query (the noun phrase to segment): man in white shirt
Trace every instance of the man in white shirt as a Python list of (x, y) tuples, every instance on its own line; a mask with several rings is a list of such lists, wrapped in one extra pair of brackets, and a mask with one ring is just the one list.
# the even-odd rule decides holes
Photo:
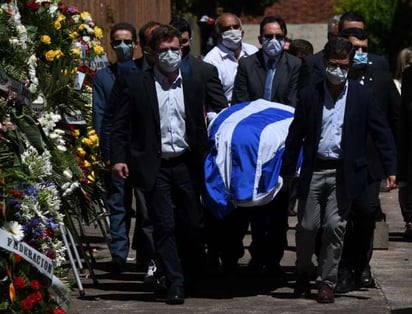
[(235, 15), (231, 13), (224, 13), (216, 19), (215, 26), (215, 30), (218, 37), (218, 45), (213, 48), (204, 58), (204, 61), (213, 65), (217, 68), (222, 85), (229, 104), (231, 104), (233, 86), (235, 77), (237, 72), (238, 62), (239, 58), (250, 56), (259, 50), (254, 46), (250, 44), (243, 43), (242, 40), (244, 32), (239, 18)]

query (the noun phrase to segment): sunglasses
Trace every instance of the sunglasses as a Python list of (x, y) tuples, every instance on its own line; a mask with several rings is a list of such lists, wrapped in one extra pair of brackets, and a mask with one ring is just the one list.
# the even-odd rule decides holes
[(113, 40), (112, 43), (113, 46), (117, 46), (122, 44), (123, 43), (127, 45), (131, 45), (133, 44), (133, 40), (129, 39), (123, 39), (119, 40)]
[(266, 34), (262, 36), (264, 37), (264, 38), (268, 40), (272, 40), (274, 38), (277, 40), (284, 40), (285, 38), (285, 36), (280, 34)]

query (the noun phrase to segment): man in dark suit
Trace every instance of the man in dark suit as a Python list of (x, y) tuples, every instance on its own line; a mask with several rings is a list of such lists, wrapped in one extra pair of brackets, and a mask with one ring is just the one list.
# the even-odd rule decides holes
[[(128, 23), (118, 23), (113, 26), (110, 33), (111, 45), (116, 54), (117, 62), (98, 71), (93, 80), (93, 125), (100, 139), (101, 158), (107, 166), (110, 160), (110, 147), (108, 137), (109, 137), (112, 124), (113, 110), (110, 103), (110, 96), (116, 79), (121, 76), (125, 76), (132, 72), (139, 72), (140, 70), (137, 63), (133, 60), (135, 47), (138, 45), (136, 28)], [(110, 250), (112, 257), (112, 271), (116, 273), (123, 271), (129, 251), (129, 233), (131, 217), (131, 211), (130, 207), (131, 203), (132, 189), (127, 183), (115, 176), (107, 176), (106, 180), (107, 190), (106, 201), (109, 208), (109, 213), (111, 237)]]
[[(282, 18), (274, 16), (266, 16), (260, 24), (260, 30), (259, 41), (262, 45), (262, 49), (248, 57), (240, 59), (237, 74), (235, 80), (232, 100), (234, 104), (246, 101), (251, 101), (261, 98), (295, 107), (297, 98), (297, 85), (301, 60), (283, 51), (285, 37), (287, 33), (286, 24)], [(249, 264), (249, 270), (259, 273), (263, 271), (278, 275), (282, 274), (280, 263), (287, 245), (288, 213), (288, 204), (289, 198), (288, 191), (281, 191), (272, 201), (265, 205), (251, 207), (247, 209), (250, 218), (252, 241), (249, 250), (251, 254), (251, 260)]]
[[(259, 41), (263, 47), (258, 52), (248, 57), (239, 60), (238, 72), (235, 78), (234, 89), (232, 99), (233, 104), (239, 103), (245, 101), (251, 101), (260, 98), (264, 98), (270, 101), (274, 101), (291, 106), (296, 106), (297, 87), (299, 72), (301, 63), (300, 59), (293, 56), (283, 51), (284, 39), (287, 33), (286, 24), (282, 18), (273, 16), (267, 16), (262, 21), (260, 25), (260, 32)], [(271, 80), (270, 95), (265, 95), (266, 82), (269, 71), (272, 75)]]
[(294, 118), (287, 137), (281, 172), (287, 185), (296, 172), (297, 160), (303, 146), (303, 162), (301, 168), (298, 187), (298, 222), (296, 232), (296, 242), (297, 254), (296, 267), (297, 279), (294, 293), (298, 296), (311, 293), (309, 283), (313, 266), (311, 261), (314, 250), (317, 232), (322, 225), (323, 229), (316, 282), (319, 286), (317, 301), (321, 303), (334, 303), (334, 290), (337, 279), (337, 272), (342, 250), (347, 218), (352, 200), (366, 189), (368, 181), (368, 174), (366, 150), (368, 131), (372, 134), (377, 148), (381, 156), (387, 180), (387, 188), (395, 188), (395, 163), (396, 153), (395, 144), (387, 123), (379, 108), (371, 91), (355, 81), (346, 79), (353, 55), (353, 45), (343, 37), (329, 40), (324, 49), (325, 79), (306, 87), (300, 92)]
[[(100, 133), (100, 144), (103, 160), (108, 166), (110, 163), (110, 137), (116, 104), (121, 93), (118, 82), (120, 78), (126, 76), (131, 73), (137, 73), (151, 69), (153, 61), (150, 60), (150, 56), (145, 53), (152, 31), (162, 24), (154, 21), (150, 21), (143, 25), (138, 34), (139, 38), (139, 42), (137, 42), (137, 35), (135, 29), (133, 34), (134, 44), (133, 48), (139, 46), (143, 54), (141, 58), (133, 59), (134, 49), (125, 61), (123, 49), (119, 51), (123, 54), (118, 56), (119, 62), (113, 64), (97, 73), (93, 83), (94, 93), (93, 108), (96, 117), (100, 117), (101, 123), (95, 118), (96, 125), (101, 124)], [(126, 217), (122, 212), (123, 200), (119, 195), (125, 191), (124, 196), (124, 207), (131, 209), (132, 201), (132, 192), (134, 192), (136, 208), (136, 221), (132, 244), (132, 248), (136, 250), (136, 264), (138, 269), (147, 269), (145, 281), (151, 281), (156, 270), (154, 242), (153, 241), (153, 228), (148, 215), (143, 194), (139, 189), (131, 187), (130, 180), (123, 181), (115, 176), (111, 180), (117, 184), (110, 184), (108, 192), (108, 203), (110, 207), (112, 237), (111, 248), (123, 247), (124, 252), (126, 243), (125, 238), (129, 244), (128, 237), (131, 217), (130, 210), (126, 211)], [(126, 260), (122, 254), (114, 254), (113, 265), (113, 271), (118, 272), (123, 270), (123, 266)], [(116, 27), (113, 27), (110, 33), (117, 34)], [(134, 27), (128, 23), (129, 28)], [(124, 225), (126, 225), (126, 231), (124, 231)]]
[(146, 71), (138, 75), (129, 76), (121, 82), (122, 94), (118, 101), (112, 130), (111, 141), (116, 144), (111, 147), (112, 171), (121, 178), (126, 178), (130, 175), (134, 184), (141, 188), (144, 192), (148, 210), (154, 226), (154, 237), (157, 252), (169, 285), (166, 302), (170, 304), (180, 304), (184, 302), (184, 284), (189, 285), (198, 275), (204, 259), (204, 247), (202, 239), (202, 213), (199, 201), (199, 192), (202, 186), (202, 166), (207, 147), (207, 133), (203, 109), (205, 105), (205, 87), (196, 75), (189, 78), (179, 70), (181, 59), (181, 37), (179, 31), (170, 25), (162, 25), (154, 31), (150, 40), (150, 49), (155, 62), (153, 71)]
[[(358, 37), (364, 39), (367, 37), (366, 27), (364, 18), (358, 13), (350, 11), (340, 16), (336, 16), (331, 19), (328, 25), (328, 40), (334, 37), (339, 36), (349, 37), (347, 35), (355, 31)], [(305, 58), (302, 64), (301, 73), (299, 79), (299, 89), (300, 89), (311, 83), (316, 82), (324, 77), (323, 64), (323, 49), (313, 55)], [(389, 71), (389, 65), (387, 61), (384, 57), (370, 53), (368, 55), (368, 63), (369, 67), (374, 67), (383, 71)], [(337, 23), (337, 18), (339, 18)]]
[[(377, 149), (370, 135), (367, 142), (368, 187), (360, 196), (353, 200), (346, 231), (342, 257), (339, 267), (338, 280), (336, 291), (342, 293), (347, 292), (356, 287), (369, 288), (374, 285), (369, 263), (372, 257), (374, 232), (376, 221), (382, 214), (379, 197), (381, 181), (385, 178), (385, 172)], [(383, 116), (389, 123), (393, 137), (397, 139), (399, 124), (400, 98), (390, 72), (381, 69), (369, 62), (370, 56), (368, 52), (368, 40), (356, 28), (348, 28), (341, 33), (351, 42), (355, 49), (355, 53), (352, 66), (349, 73), (350, 78), (372, 89), (376, 98), (376, 103), (379, 107)]]
[(401, 104), (400, 127), (398, 147), (398, 174), (399, 190), (400, 197), (405, 196), (405, 212), (409, 221), (406, 222), (405, 237), (410, 238), (412, 237), (412, 224), (409, 222), (412, 221), (412, 144), (412, 67), (408, 66), (404, 71), (402, 77)]

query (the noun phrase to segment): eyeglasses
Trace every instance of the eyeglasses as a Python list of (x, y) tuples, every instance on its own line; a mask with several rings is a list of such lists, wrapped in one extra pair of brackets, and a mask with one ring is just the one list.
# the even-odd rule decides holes
[(351, 66), (348, 62), (348, 64), (342, 64), (338, 63), (328, 62), (327, 65), (327, 67), (334, 68), (336, 69), (338, 67), (343, 70), (349, 70)]
[(241, 25), (240, 24), (236, 24), (234, 25), (224, 26), (220, 26), (220, 30), (221, 32), (222, 33), (229, 30), (234, 29), (236, 30), (241, 28)]
[(268, 40), (272, 40), (274, 37), (275, 39), (280, 41), (285, 39), (285, 36), (281, 34), (264, 34), (263, 37)]
[(127, 45), (131, 45), (133, 44), (133, 40), (129, 39), (123, 39), (119, 40), (113, 40), (112, 43), (113, 46), (117, 46), (122, 44), (123, 43)]

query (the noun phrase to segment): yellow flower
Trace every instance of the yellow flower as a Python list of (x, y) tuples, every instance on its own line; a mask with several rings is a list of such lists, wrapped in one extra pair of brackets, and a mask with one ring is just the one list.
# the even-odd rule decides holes
[(86, 154), (85, 150), (83, 148), (79, 147), (77, 149), (77, 154), (82, 157), (84, 157)]
[(53, 61), (56, 55), (56, 54), (54, 50), (50, 50), (46, 52), (45, 55), (47, 61)]
[(46, 35), (42, 35), (41, 38), (41, 42), (47, 45), (51, 44), (51, 40), (50, 36)]
[(83, 166), (87, 168), (91, 166), (90, 162), (86, 160), (83, 161)]
[(72, 40), (76, 39), (79, 35), (76, 31), (74, 31), (70, 33), (69, 36)]
[(61, 14), (57, 17), (56, 21), (61, 22), (66, 19), (65, 15)]
[(55, 50), (55, 58), (58, 59), (59, 59), (64, 56), (63, 52), (59, 49)]
[(55, 21), (54, 23), (54, 27), (56, 30), (60, 30), (62, 26), (60, 22), (61, 21)]
[(90, 129), (87, 133), (88, 136), (91, 136), (96, 135), (96, 131), (94, 129)]
[(80, 135), (80, 130), (79, 129), (75, 129), (72, 131), (72, 135), (76, 138), (78, 138)]
[(101, 28), (97, 26), (95, 26), (93, 30), (94, 30), (94, 34), (97, 39), (101, 39), (103, 36), (103, 32)]
[(102, 46), (98, 45), (97, 45), (93, 47), (93, 50), (95, 54), (100, 55), (104, 53), (104, 48)]
[(81, 50), (78, 48), (72, 48), (71, 51), (72, 55), (76, 56), (80, 56), (81, 54)]
[(91, 16), (89, 12), (85, 11), (84, 11), (80, 13), (80, 16), (82, 20), (86, 21), (91, 19)]
[(92, 141), (88, 138), (83, 138), (81, 141), (84, 145), (89, 146), (93, 145), (92, 144)]
[(87, 25), (83, 24), (80, 24), (78, 28), (79, 28), (80, 32), (81, 31), (85, 29)]

